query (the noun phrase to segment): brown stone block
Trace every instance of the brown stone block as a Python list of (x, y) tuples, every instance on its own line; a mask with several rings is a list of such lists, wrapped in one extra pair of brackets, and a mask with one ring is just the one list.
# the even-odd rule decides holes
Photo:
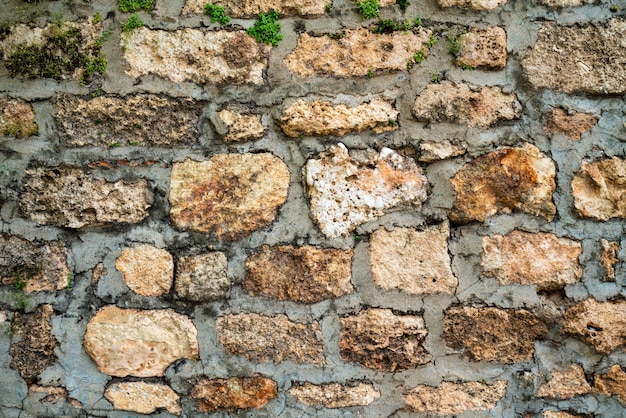
[(457, 65), (461, 66), (465, 65), (474, 68), (493, 70), (498, 70), (502, 69), (506, 66), (507, 56), (507, 39), (505, 29), (496, 26), (483, 29), (472, 28), (468, 33), (460, 35), (458, 41), (461, 46), (457, 58)]
[(14, 321), (12, 325), (13, 339), (9, 352), (12, 358), (10, 366), (18, 371), (20, 375), (26, 382), (31, 383), (36, 382), (40, 373), (56, 361), (56, 355), (53, 353), (57, 343), (55, 338), (52, 334), (52, 329), (50, 320), (54, 313), (53, 309), (51, 305), (40, 305), (35, 312), (30, 314), (16, 312)]
[(435, 387), (424, 385), (419, 385), (405, 395), (405, 401), (409, 411), (449, 416), (463, 413), (467, 411), (483, 411), (492, 409), (504, 397), (508, 384), (506, 381), (496, 381), (492, 385), (476, 382), (458, 383), (442, 382), (439, 387)]
[(357, 406), (365, 406), (370, 404), (380, 397), (380, 392), (374, 388), (373, 384), (361, 383), (353, 385), (346, 385), (338, 383), (334, 383), (323, 385), (317, 385), (307, 382), (302, 384), (296, 384), (289, 389), (289, 393), (301, 402), (313, 406), (322, 406), (326, 408), (345, 408)]
[(592, 163), (583, 162), (581, 168), (572, 181), (572, 191), (574, 198), (574, 204), (580, 216), (606, 221), (612, 218), (626, 218), (626, 160), (615, 157)]
[[(267, 13), (271, 11), (275, 11), (279, 13), (281, 17), (298, 16), (316, 16), (323, 15), (326, 11), (327, 0), (219, 0), (209, 2), (214, 4), (218, 4), (225, 7), (226, 11), (229, 16), (240, 18), (252, 18), (261, 13)], [(182, 13), (204, 13), (204, 7), (207, 2), (206, 0), (186, 0)]]
[(38, 127), (35, 121), (35, 115), (32, 106), (23, 100), (6, 97), (0, 99), (0, 136), (13, 136), (18, 138), (22, 138), (38, 134)]
[(568, 309), (564, 316), (562, 327), (562, 331), (566, 334), (572, 335), (582, 340), (586, 343), (594, 347), (596, 351), (607, 355), (621, 347), (626, 347), (626, 300), (615, 301), (599, 302), (594, 299), (589, 298)]
[(116, 269), (124, 275), (124, 280), (127, 286), (136, 293), (145, 296), (160, 296), (169, 292), (173, 282), (174, 269), (173, 258), (169, 252), (163, 249), (159, 249), (149, 245), (141, 245), (136, 247), (123, 249), (121, 255), (115, 261)]
[(557, 370), (551, 371), (552, 378), (541, 386), (538, 391), (537, 396), (562, 400), (585, 394), (591, 392), (591, 387), (586, 380), (582, 367), (578, 365), (573, 365), (568, 369), (561, 372)]
[(437, 0), (440, 7), (444, 8), (457, 7), (465, 9), (475, 10), (482, 11), (488, 11), (499, 7), (505, 4), (509, 0)]
[(614, 364), (609, 370), (607, 374), (595, 376), (594, 381), (593, 391), (599, 393), (606, 395), (608, 398), (614, 395), (626, 406), (626, 373), (619, 364)]
[(227, 275), (227, 259), (224, 253), (220, 252), (210, 252), (210, 253), (191, 256), (180, 257), (177, 263), (175, 288), (177, 293), (181, 298), (197, 302), (208, 302), (227, 297), (231, 286), (231, 282)]
[(589, 131), (597, 122), (598, 118), (592, 114), (586, 113), (576, 112), (570, 115), (564, 109), (556, 108), (548, 116), (544, 128), (546, 132), (557, 132), (561, 133), (568, 138), (577, 141), (581, 139), (582, 133)]
[(254, 376), (252, 377), (235, 377), (227, 379), (213, 379), (201, 378), (194, 386), (191, 392), (191, 396), (195, 401), (198, 408), (204, 412), (211, 412), (223, 410), (232, 411), (242, 409), (257, 408), (261, 408), (277, 396), (277, 383), (270, 379), (260, 376)]
[(141, 414), (150, 414), (161, 408), (166, 409), (170, 414), (181, 415), (182, 411), (180, 404), (180, 396), (169, 386), (163, 384), (138, 381), (136, 382), (117, 382), (112, 384), (107, 387), (104, 393), (105, 398), (110, 401), (115, 409), (129, 411), (137, 412)]

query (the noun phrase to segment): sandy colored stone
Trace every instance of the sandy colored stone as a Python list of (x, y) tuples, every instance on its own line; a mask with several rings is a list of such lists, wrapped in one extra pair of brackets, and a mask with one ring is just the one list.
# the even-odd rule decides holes
[(52, 306), (47, 303), (38, 307), (34, 313), (27, 314), (16, 312), (12, 327), (13, 338), (9, 351), (11, 358), (10, 366), (19, 372), (20, 376), (28, 383), (33, 383), (37, 381), (39, 374), (56, 361), (56, 356), (54, 352), (56, 345), (56, 341), (53, 335), (50, 320), (54, 313)]
[(35, 115), (31, 104), (19, 99), (5, 97), (0, 99), (0, 136), (10, 136), (22, 138), (38, 134), (38, 127), (35, 121)]
[(189, 144), (197, 141), (199, 134), (198, 127), (203, 105), (190, 99), (177, 99), (162, 97), (150, 94), (139, 94), (124, 97), (102, 96), (86, 100), (73, 96), (65, 95), (58, 97), (55, 103), (56, 109), (56, 120), (62, 128), (64, 142), (76, 146), (95, 145), (108, 146), (112, 144), (123, 145), (160, 145), (165, 146)]
[(368, 405), (380, 397), (380, 391), (376, 390), (374, 386), (363, 382), (353, 385), (344, 385), (337, 383), (333, 383), (325, 385), (317, 385), (307, 382), (300, 384), (296, 384), (289, 389), (289, 393), (299, 401), (308, 405), (315, 406), (322, 406), (326, 408), (343, 408)]
[(454, 293), (458, 282), (451, 269), (451, 261), (448, 249), (449, 226), (446, 222), (442, 224), (425, 228), (422, 232), (409, 228), (396, 228), (390, 232), (381, 227), (370, 236), (370, 264), (374, 282), (385, 290), (398, 289), (410, 294)]
[[(326, 4), (329, 4), (328, 0), (231, 0), (216, 0), (209, 3), (217, 4), (225, 7), (227, 14), (232, 17), (241, 18), (256, 18), (258, 14), (273, 11), (279, 12), (280, 18), (294, 16), (318, 16), (323, 15), (326, 11)], [(181, 14), (196, 13), (202, 14), (207, 0), (187, 0)]]
[(160, 296), (169, 292), (173, 282), (174, 268), (173, 257), (167, 250), (159, 249), (149, 245), (141, 245), (136, 247), (123, 249), (121, 255), (116, 260), (115, 264), (117, 269), (124, 275), (124, 279), (127, 286), (136, 293), (145, 296)]
[(454, 415), (463, 413), (467, 411), (483, 411), (492, 409), (504, 397), (508, 385), (507, 381), (499, 380), (490, 385), (477, 382), (456, 383), (446, 382), (442, 382), (439, 387), (435, 387), (424, 385), (418, 385), (404, 396), (407, 407), (411, 411), (446, 416)]
[(199, 255), (180, 257), (177, 262), (176, 267), (176, 283), (175, 287), (179, 297), (196, 302), (207, 302), (216, 300), (227, 297), (229, 292), (231, 283), (227, 275), (227, 259), (224, 253), (218, 251)]
[(277, 396), (277, 383), (268, 378), (260, 376), (253, 376), (251, 377), (235, 377), (227, 379), (213, 379), (201, 378), (194, 386), (191, 392), (191, 396), (194, 400), (199, 410), (203, 412), (225, 411), (230, 411), (253, 408), (261, 408)]
[(450, 214), (450, 219), (455, 222), (466, 223), (476, 220), (483, 222), (491, 215), (519, 211), (546, 218), (551, 222), (556, 212), (556, 208), (552, 201), (552, 195), (555, 189), (555, 163), (532, 144), (525, 143), (521, 148), (503, 148), (481, 156), (463, 166), (451, 180), (456, 192), (456, 199)]
[(619, 242), (610, 242), (604, 239), (599, 240), (601, 244), (600, 257), (600, 263), (606, 271), (604, 278), (605, 281), (615, 281), (616, 278), (615, 273), (615, 264), (619, 262), (618, 255), (620, 244)]
[(585, 394), (591, 392), (591, 387), (586, 380), (583, 369), (580, 365), (573, 365), (568, 369), (561, 372), (554, 370), (551, 372), (552, 378), (540, 387), (536, 396), (562, 400)]
[(568, 112), (560, 108), (555, 108), (548, 116), (544, 128), (546, 132), (557, 132), (561, 133), (568, 138), (577, 141), (581, 139), (582, 133), (590, 130), (596, 124), (598, 119), (595, 115), (587, 113), (577, 112), (570, 115)]
[(418, 160), (421, 162), (433, 162), (465, 154), (466, 150), (464, 146), (445, 141), (425, 141), (420, 144), (420, 152)]
[(211, 31), (205, 32), (197, 29), (187, 28), (174, 31), (154, 30), (143, 27), (132, 31), (122, 33), (121, 44), (124, 50), (123, 55), (130, 67), (125, 73), (132, 77), (138, 77), (153, 74), (176, 83), (191, 81), (198, 83), (251, 84), (264, 85), (263, 71), (267, 69), (271, 47), (263, 43), (259, 43), (243, 31)]
[(310, 200), (310, 207), (313, 219), (326, 237), (336, 237), (349, 234), (356, 226), (381, 216), (391, 209), (401, 207), (410, 207), (418, 212), (427, 197), (428, 181), (413, 159), (405, 157), (388, 148), (382, 148), (380, 152), (358, 159), (352, 158), (342, 143), (332, 146), (326, 151), (307, 161), (304, 171), (304, 176), (307, 196)]
[(133, 183), (127, 183), (121, 180), (114, 183), (101, 179), (95, 179), (81, 169), (64, 166), (50, 168), (38, 167), (27, 169), (24, 190), (20, 199), (20, 208), (27, 217), (39, 224), (52, 224), (72, 228), (107, 226), (116, 223), (139, 223), (149, 215), (148, 210), (153, 200), (153, 192), (148, 188), (147, 181), (143, 179)]
[(607, 355), (619, 348), (626, 348), (626, 300), (615, 301), (599, 302), (594, 299), (590, 298), (579, 303), (567, 311), (564, 316), (564, 320), (561, 328), (563, 333), (571, 335), (594, 347), (596, 351)]
[(216, 233), (222, 239), (232, 240), (248, 235), (253, 231), (268, 226), (276, 217), (280, 206), (286, 201), (290, 178), (288, 167), (280, 158), (268, 153), (246, 154), (218, 154), (203, 162), (196, 162), (188, 159), (184, 162), (173, 164), (170, 188), (170, 216), (175, 227), (185, 230)]
[(62, 387), (46, 386), (42, 386), (34, 384), (28, 386), (29, 395), (34, 393), (39, 395), (38, 398), (41, 398), (39, 402), (44, 403), (53, 403), (66, 400), (68, 396), (68, 393), (66, 389)]
[(593, 94), (623, 94), (626, 90), (626, 50), (622, 41), (626, 36), (626, 19), (611, 19), (599, 24), (560, 26), (553, 22), (545, 22), (539, 30), (536, 44), (526, 55), (522, 62), (524, 68), (531, 83), (537, 88), (547, 88), (562, 91), (567, 93), (582, 92)]
[(389, 309), (370, 308), (361, 312), (357, 315), (340, 318), (341, 330), (339, 345), (341, 357), (345, 360), (360, 363), (367, 367), (378, 370), (391, 372), (415, 368), (426, 363), (430, 360), (430, 356), (423, 346), (428, 331), (421, 316), (411, 315), (396, 315)]
[(112, 384), (107, 387), (104, 393), (105, 398), (110, 401), (115, 409), (136, 412), (143, 414), (150, 414), (161, 408), (166, 409), (170, 414), (181, 415), (182, 411), (180, 404), (180, 396), (170, 387), (164, 384), (137, 381), (135, 382), (117, 382)]
[(581, 6), (584, 4), (593, 4), (596, 0), (541, 0), (542, 4), (553, 9), (563, 8), (568, 7), (576, 7)]
[(583, 162), (579, 171), (575, 176), (572, 182), (572, 191), (574, 198), (574, 204), (580, 216), (606, 221), (612, 218), (626, 218), (626, 160), (615, 157), (592, 163)]
[(183, 358), (195, 359), (199, 358), (199, 352), (196, 328), (188, 317), (177, 313), (170, 309), (141, 310), (133, 309), (122, 309), (112, 305), (101, 308), (89, 322), (84, 338), (84, 349), (96, 363), (100, 372), (113, 376), (123, 377), (128, 376), (143, 377), (162, 376), (166, 368), (176, 361)]
[(413, 109), (413, 113), (418, 120), (426, 122), (452, 122), (473, 127), (486, 128), (500, 121), (506, 121), (519, 118), (521, 114), (521, 106), (514, 93), (503, 93), (501, 87), (484, 87), (475, 89), (464, 83), (443, 82), (428, 84), (416, 98)]
[(414, 52), (422, 50), (426, 57), (429, 51), (426, 44), (433, 31), (420, 27), (416, 30), (406, 32), (400, 31), (384, 34), (374, 34), (367, 28), (355, 29), (342, 29), (343, 36), (332, 38), (328, 35), (320, 36), (312, 36), (306, 33), (299, 35), (297, 48), (285, 58), (285, 64), (290, 71), (302, 77), (320, 76), (333, 77), (360, 77), (370, 75), (375, 72), (398, 71), (406, 71), (408, 61), (412, 59)]
[(445, 8), (453, 7), (457, 7), (465, 9), (478, 10), (480, 11), (491, 10), (501, 6), (505, 4), (509, 0), (437, 0), (440, 7)]
[(281, 120), (281, 127), (285, 134), (294, 138), (301, 135), (338, 136), (343, 136), (349, 133), (372, 129), (376, 134), (397, 129), (397, 120), (399, 113), (390, 102), (378, 99), (352, 107), (344, 104), (333, 105), (332, 102), (319, 100), (309, 103), (302, 100), (297, 101), (284, 110)]
[(554, 411), (551, 410), (547, 411), (543, 411), (542, 417), (545, 418), (575, 418), (580, 417), (580, 415), (576, 415), (561, 411)]
[(444, 331), (442, 336), (447, 346), (456, 349), (462, 349), (473, 361), (493, 361), (503, 363), (515, 363), (531, 358), (534, 352), (534, 340), (545, 337), (547, 330), (546, 325), (526, 310), (509, 310), (490, 307), (484, 308), (462, 307), (455, 307), (447, 310), (444, 322)]
[(266, 129), (261, 123), (261, 119), (260, 115), (238, 113), (227, 109), (225, 109), (218, 113), (221, 122), (225, 125), (227, 132), (224, 138), (224, 142), (241, 142), (263, 138)]
[(562, 288), (566, 285), (574, 283), (582, 278), (582, 267), (577, 260), (582, 252), (582, 244), (578, 241), (559, 237), (550, 233), (529, 233), (521, 231), (513, 231), (504, 236), (498, 234), (491, 237), (484, 237), (482, 245), (483, 250), (481, 265), (484, 276), (496, 278), (502, 285), (519, 284), (528, 285), (535, 284), (538, 290), (550, 290)]
[(338, 297), (355, 292), (351, 282), (352, 250), (325, 249), (308, 246), (297, 247), (291, 246), (279, 246), (273, 247), (263, 246), (260, 251), (246, 259), (247, 275), (242, 287), (253, 296), (261, 295), (275, 298), (279, 300), (289, 300), (302, 303), (315, 303), (326, 299)]
[(507, 38), (505, 30), (500, 27), (495, 26), (484, 29), (473, 28), (467, 33), (460, 35), (458, 39), (461, 46), (456, 61), (459, 66), (465, 65), (474, 68), (493, 70), (498, 70), (502, 69), (506, 66), (507, 56)]
[(219, 318), (215, 323), (220, 336), (220, 341), (229, 353), (242, 355), (251, 361), (258, 362), (272, 361), (276, 363), (284, 361), (291, 361), (297, 364), (309, 363), (316, 364), (325, 364), (323, 345), (321, 338), (321, 328), (317, 322), (304, 324), (291, 321), (284, 315), (278, 315), (271, 317), (250, 313), (230, 314)]
[(595, 376), (594, 381), (593, 391), (599, 393), (603, 394), (609, 397), (616, 395), (620, 402), (626, 405), (626, 373), (619, 364), (614, 364), (609, 370), (607, 374)]

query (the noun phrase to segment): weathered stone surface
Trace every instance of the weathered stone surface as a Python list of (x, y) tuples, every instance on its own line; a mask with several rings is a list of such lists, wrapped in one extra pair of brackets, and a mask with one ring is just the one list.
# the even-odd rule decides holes
[(317, 322), (306, 324), (292, 322), (284, 315), (269, 317), (251, 313), (242, 313), (223, 316), (216, 321), (216, 326), (220, 335), (220, 341), (229, 353), (243, 355), (249, 360), (258, 362), (269, 361), (276, 363), (284, 361), (291, 361), (298, 364), (305, 363), (324, 364), (323, 344), (321, 340), (321, 329)]
[(519, 148), (503, 148), (484, 155), (465, 165), (451, 180), (456, 192), (456, 198), (449, 218), (455, 222), (466, 223), (476, 220), (483, 222), (488, 216), (499, 213), (508, 213), (517, 210), (536, 216), (542, 216), (551, 222), (556, 212), (556, 208), (552, 201), (552, 195), (555, 189), (555, 163), (543, 154), (533, 145), (527, 143)]
[(100, 371), (109, 375), (121, 377), (130, 376), (142, 377), (161, 376), (169, 365), (182, 358), (198, 359), (198, 350), (197, 331), (190, 319), (169, 309), (153, 310), (122, 309), (115, 306), (107, 306), (100, 309), (94, 317), (89, 321), (84, 338), (84, 349), (96, 363)]
[(227, 109), (225, 109), (218, 113), (220, 121), (224, 124), (227, 131), (226, 135), (224, 137), (224, 142), (241, 142), (263, 138), (266, 129), (261, 123), (261, 119), (260, 115), (238, 113)]
[(392, 104), (381, 99), (377, 99), (353, 107), (343, 104), (334, 105), (329, 101), (318, 100), (311, 103), (299, 100), (286, 108), (281, 119), (282, 130), (290, 137), (297, 137), (301, 135), (342, 136), (352, 132), (359, 132), (371, 128), (376, 134), (397, 129), (396, 120), (399, 114)]
[(530, 81), (536, 88), (548, 88), (571, 93), (582, 91), (593, 94), (621, 94), (626, 92), (626, 49), (623, 44), (623, 40), (626, 35), (626, 20), (618, 19), (611, 19), (605, 24), (596, 24), (565, 26), (560, 26), (553, 22), (545, 22), (539, 30), (537, 41), (532, 50), (528, 52), (522, 63)]
[(36, 397), (39, 398), (39, 402), (43, 404), (49, 403), (53, 403), (66, 400), (68, 396), (68, 393), (66, 389), (62, 387), (46, 386), (42, 386), (34, 384), (28, 386), (29, 395), (36, 394)]
[(526, 310), (508, 310), (489, 307), (485, 308), (461, 307), (456, 307), (448, 310), (445, 316), (443, 338), (447, 346), (456, 349), (463, 349), (470, 358), (477, 361), (485, 360), (506, 363), (512, 363), (522, 361), (531, 357), (534, 352), (534, 339), (543, 338), (547, 333), (547, 326)]
[(476, 68), (495, 70), (503, 69), (506, 65), (507, 57), (507, 39), (505, 29), (496, 26), (483, 29), (472, 28), (470, 32), (460, 35), (458, 40), (461, 46), (457, 58), (457, 65), (461, 66), (464, 65)]
[(20, 200), (20, 207), (27, 217), (40, 224), (54, 224), (71, 228), (80, 228), (90, 226), (107, 226), (114, 223), (138, 223), (149, 215), (148, 211), (153, 199), (152, 191), (148, 188), (146, 180), (140, 180), (135, 183), (120, 181), (111, 184), (103, 179), (97, 180), (87, 174), (82, 169), (62, 166), (54, 168), (35, 167), (27, 170), (23, 193)]
[(12, 331), (14, 335), (12, 343), (9, 351), (12, 359), (10, 364), (12, 368), (17, 370), (22, 378), (29, 383), (37, 382), (39, 374), (56, 361), (56, 356), (54, 352), (56, 341), (51, 331), (50, 319), (53, 315), (54, 311), (51, 305), (46, 304), (39, 306), (35, 313), (27, 314), (17, 312), (12, 326)]
[(575, 418), (580, 417), (580, 415), (576, 415), (561, 411), (554, 411), (551, 410), (547, 411), (543, 411), (542, 416), (544, 418)]
[(575, 7), (580, 6), (584, 4), (590, 4), (594, 3), (594, 0), (541, 0), (541, 3), (544, 5), (554, 9), (568, 7)]
[(277, 383), (268, 378), (260, 376), (253, 376), (251, 377), (237, 377), (226, 379), (211, 379), (201, 378), (194, 386), (191, 392), (191, 397), (194, 399), (199, 410), (205, 412), (212, 412), (222, 410), (228, 410), (232, 411), (241, 409), (256, 408), (261, 408), (277, 396)]
[(346, 147), (341, 143), (331, 147), (316, 157), (307, 161), (305, 168), (306, 193), (309, 198), (313, 219), (326, 237), (336, 237), (349, 234), (356, 226), (382, 216), (387, 210), (397, 207), (410, 206), (415, 210), (420, 210), (421, 204), (427, 197), (428, 182), (422, 171), (410, 158), (404, 157), (387, 148), (383, 148), (380, 153), (356, 160), (350, 156)]
[(362, 383), (362, 382), (355, 385), (343, 385), (338, 383), (334, 383), (325, 385), (317, 385), (307, 382), (300, 384), (296, 384), (289, 389), (289, 393), (299, 401), (308, 405), (317, 406), (322, 406), (326, 408), (342, 408), (368, 405), (380, 397), (380, 393), (372, 384)]
[(581, 139), (582, 133), (590, 130), (596, 123), (598, 119), (595, 115), (581, 112), (576, 112), (570, 115), (564, 109), (556, 108), (548, 115), (544, 129), (548, 132), (557, 132), (561, 133), (568, 138), (577, 141)]
[(420, 152), (418, 160), (421, 162), (432, 162), (446, 159), (465, 154), (466, 150), (465, 147), (450, 142), (436, 141), (425, 141), (420, 144)]
[(552, 378), (542, 385), (538, 391), (537, 396), (556, 399), (567, 399), (576, 396), (588, 393), (591, 391), (591, 387), (585, 378), (584, 372), (581, 366), (577, 365), (572, 365), (570, 368), (562, 372), (555, 370), (551, 372)]
[(177, 228), (199, 232), (215, 232), (220, 238), (231, 240), (247, 235), (253, 231), (268, 226), (275, 218), (279, 208), (286, 200), (290, 179), (289, 170), (285, 163), (277, 157), (269, 153), (247, 154), (218, 154), (203, 162), (196, 162), (189, 159), (182, 163), (175, 163), (172, 169), (170, 190), (171, 218)]
[(104, 393), (105, 398), (110, 401), (115, 409), (137, 412), (143, 414), (150, 414), (161, 408), (165, 409), (172, 414), (181, 415), (182, 411), (180, 404), (180, 396), (173, 389), (166, 385), (162, 384), (138, 381), (136, 382), (120, 382), (114, 383), (108, 386)]
[(580, 170), (575, 176), (572, 182), (572, 191), (574, 198), (574, 204), (580, 216), (594, 218), (604, 221), (613, 218), (626, 218), (626, 160), (615, 157), (592, 163), (583, 162)]
[[(273, 10), (279, 13), (280, 17), (299, 16), (316, 16), (323, 15), (326, 10), (327, 0), (264, 0), (260, 1), (256, 0), (218, 0), (210, 2), (224, 6), (229, 16), (240, 18), (250, 18), (255, 17), (261, 13), (267, 13)], [(204, 5), (208, 2), (205, 0), (186, 0), (182, 13), (204, 13)]]
[(279, 246), (275, 247), (263, 246), (259, 252), (249, 257), (246, 262), (248, 273), (242, 287), (253, 296), (260, 295), (272, 297), (281, 300), (288, 300), (304, 303), (315, 303), (330, 298), (336, 298), (354, 291), (351, 281), (352, 250), (328, 249), (322, 249), (311, 246), (294, 247), (290, 246)]
[(521, 115), (521, 106), (514, 93), (503, 93), (501, 87), (484, 87), (477, 89), (470, 88), (468, 84), (460, 83), (445, 82), (428, 84), (424, 90), (417, 97), (414, 104), (413, 112), (418, 120), (428, 122), (453, 122), (473, 127), (480, 127), (485, 128), (498, 122), (516, 119)]
[(124, 49), (124, 56), (131, 68), (125, 73), (132, 77), (140, 77), (144, 75), (153, 74), (170, 80), (176, 83), (191, 81), (198, 83), (263, 84), (263, 71), (267, 69), (271, 46), (257, 42), (243, 31), (212, 31), (206, 32), (196, 29), (187, 28), (175, 31), (153, 30), (143, 27), (132, 31), (122, 33), (121, 45)]
[(547, 290), (558, 289), (579, 280), (582, 275), (582, 268), (577, 259), (582, 252), (582, 246), (580, 242), (565, 238), (560, 238), (553, 234), (547, 233), (530, 233), (519, 231), (514, 231), (504, 236), (495, 234), (492, 238), (484, 236), (482, 245), (483, 251), (481, 264), (484, 276), (496, 278), (503, 285), (515, 284), (536, 285), (537, 290)]
[(509, 0), (437, 0), (440, 7), (445, 8), (454, 7), (458, 7), (466, 9), (477, 10), (491, 10), (501, 6), (505, 4)]
[(620, 242), (610, 242), (604, 239), (601, 239), (600, 264), (605, 268), (606, 272), (603, 280), (609, 281), (613, 281), (616, 279), (615, 272), (615, 265), (619, 260), (617, 256), (619, 250)]
[(562, 325), (562, 331), (566, 334), (572, 335), (580, 339), (586, 343), (594, 347), (596, 351), (608, 355), (613, 351), (621, 347), (626, 347), (626, 301), (622, 300), (613, 302), (609, 301), (605, 302), (599, 302), (594, 299), (590, 298), (579, 303), (568, 310), (564, 316), (564, 321)]
[(214, 301), (227, 296), (231, 285), (230, 280), (227, 276), (227, 259), (224, 253), (220, 252), (210, 252), (210, 253), (191, 256), (180, 257), (177, 262), (176, 277), (176, 291), (180, 297), (186, 299), (196, 302), (203, 302)]
[(601, 375), (596, 375), (594, 379), (594, 384), (593, 388), (594, 392), (601, 393), (609, 397), (616, 395), (619, 400), (626, 405), (626, 372), (618, 364), (614, 364), (609, 370), (607, 374)]
[(403, 396), (409, 411), (449, 416), (463, 413), (467, 411), (482, 411), (494, 408), (498, 402), (504, 397), (507, 387), (507, 382), (500, 380), (491, 385), (477, 382), (458, 383), (442, 382), (439, 387), (435, 387), (424, 385), (419, 385)]
[(141, 245), (137, 247), (123, 249), (121, 255), (116, 260), (116, 268), (124, 275), (124, 279), (127, 286), (136, 293), (145, 296), (159, 296), (169, 292), (173, 282), (174, 268), (173, 257), (167, 250), (159, 249), (149, 245)]
[(140, 94), (126, 97), (100, 96), (87, 101), (70, 95), (60, 96), (56, 101), (56, 119), (63, 130), (63, 139), (66, 143), (77, 146), (93, 145), (180, 145), (195, 142), (198, 136), (198, 125), (203, 105), (190, 99), (172, 99), (149, 94)]
[(421, 231), (408, 228), (396, 228), (390, 232), (381, 227), (370, 236), (370, 262), (373, 279), (376, 284), (384, 289), (398, 289), (411, 294), (450, 293), (453, 294), (457, 285), (457, 280), (452, 273), (450, 256), (448, 250), (449, 227), (446, 222), (436, 226), (428, 227)]
[(32, 106), (23, 100), (6, 97), (0, 99), (0, 136), (10, 136), (22, 138), (38, 134), (38, 127), (35, 121), (35, 115)]
[(426, 44), (433, 31), (419, 27), (416, 31), (403, 32), (399, 30), (389, 34), (374, 34), (366, 28), (356, 29), (342, 29), (342, 36), (336, 37), (327, 35), (323, 36), (314, 36), (304, 33), (299, 36), (296, 49), (285, 58), (285, 64), (290, 71), (302, 77), (319, 76), (350, 77), (366, 76), (372, 72), (399, 71), (406, 70), (408, 61), (412, 59), (414, 52), (422, 50), (425, 56), (429, 53)]
[(341, 330), (339, 346), (341, 356), (344, 360), (358, 362), (367, 367), (383, 371), (393, 371), (414, 368), (427, 363), (430, 357), (423, 345), (425, 339), (428, 332), (422, 317), (413, 315), (394, 315), (390, 309), (370, 308), (356, 315), (340, 318)]
[(11, 284), (16, 288), (20, 288), (27, 293), (43, 291), (53, 292), (65, 288), (68, 283), (68, 278), (71, 273), (68, 264), (69, 250), (60, 242), (53, 242), (42, 244), (36, 244), (15, 236), (0, 234), (0, 284)]

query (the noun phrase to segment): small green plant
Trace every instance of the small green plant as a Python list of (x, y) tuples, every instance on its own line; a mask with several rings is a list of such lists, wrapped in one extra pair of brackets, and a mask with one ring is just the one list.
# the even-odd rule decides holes
[(357, 243), (361, 241), (361, 237), (360, 236), (355, 234), (354, 236), (353, 234), (353, 239), (355, 243)]
[(408, 0), (397, 0), (397, 2), (396, 2), (400, 7), (402, 11), (405, 11), (410, 4), (410, 1)]
[(439, 83), (441, 80), (441, 73), (438, 71), (433, 71), (431, 74), (431, 82), (435, 83)]
[(392, 20), (388, 19), (380, 19), (370, 30), (371, 32), (376, 34), (385, 33), (391, 33), (401, 28), (397, 23)]
[(262, 13), (258, 15), (258, 17), (253, 26), (247, 29), (247, 33), (259, 42), (265, 43), (269, 45), (276, 46), (278, 45), (279, 41), (283, 39), (283, 35), (280, 32), (281, 26), (278, 21), (279, 15), (276, 11), (272, 11), (266, 14)]
[(28, 306), (28, 298), (26, 294), (25, 294), (21, 291), (20, 291), (16, 293), (14, 297), (15, 301), (15, 309), (20, 310), (25, 310)]
[(206, 3), (205, 6), (205, 14), (209, 16), (212, 23), (218, 23), (221, 25), (225, 25), (229, 23), (231, 19), (226, 13), (225, 7), (216, 4)]
[(375, 18), (379, 16), (379, 0), (361, 0), (357, 3), (361, 15), (362, 15), (363, 20)]
[(136, 12), (142, 9), (148, 12), (152, 10), (154, 6), (154, 0), (118, 0), (118, 5), (121, 11), (126, 13), (131, 12)]
[(67, 283), (65, 289), (68, 290), (72, 289), (73, 285), (73, 281), (74, 275), (71, 271), (67, 276)]
[(129, 143), (131, 146), (135, 146), (139, 145), (139, 141), (135, 140), (130, 140)]
[[(101, 88), (98, 87), (95, 91), (91, 93), (91, 97), (94, 98), (101, 96), (102, 96), (103, 92)], [(101, 122), (98, 120), (96, 120), (97, 123), (95, 124), (99, 124)]]
[(616, 13), (619, 9), (617, 5), (611, 5), (610, 10), (611, 12)]
[(407, 60), (407, 70), (411, 70), (412, 69), (414, 65), (414, 61), (412, 59), (408, 59), (410, 60)]
[(438, 42), (438, 38), (436, 34), (432, 34), (427, 41), (427, 43), (426, 45), (428, 49), (432, 49), (433, 46)]
[(102, 22), (102, 18), (98, 12), (96, 12), (93, 17), (92, 21), (94, 24), (98, 24), (98, 23)]
[(374, 72), (373, 68), (370, 68), (369, 67), (367, 75), (369, 79), (370, 78), (374, 77)]
[(458, 62), (459, 66), (464, 70), (475, 70), (475, 67), (472, 66), (464, 63), (462, 62)]
[(116, 148), (121, 146), (121, 144), (117, 142), (110, 142), (106, 145), (110, 148)]
[(19, 291), (23, 291), (27, 284), (27, 278), (22, 276), (21, 272), (19, 272), (15, 274), (13, 286), (14, 286), (14, 290)]
[(388, 121), (388, 126), (392, 127), (396, 127), (398, 124), (396, 120), (390, 119)]
[(448, 36), (448, 40), (450, 45), (449, 50), (451, 54), (455, 57), (459, 55), (461, 47), (461, 43), (458, 37), (456, 36)]
[(346, 33), (344, 30), (329, 34), (329, 38), (336, 40), (342, 39), (346, 37)]
[(129, 32), (135, 29), (142, 27), (144, 23), (137, 13), (133, 13), (133, 14), (129, 16), (129, 18), (127, 22), (121, 24), (121, 27), (123, 32)]
[(332, 9), (332, 2), (329, 2), (325, 4), (325, 12), (330, 12)]
[(418, 50), (420, 51), (416, 51), (413, 55), (413, 59), (415, 62), (415, 63), (419, 65), (420, 64), (424, 61), (425, 57), (425, 54), (423, 50)]

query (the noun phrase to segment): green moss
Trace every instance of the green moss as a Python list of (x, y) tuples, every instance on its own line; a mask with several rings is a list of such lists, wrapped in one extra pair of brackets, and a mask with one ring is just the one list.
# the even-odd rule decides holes
[(417, 27), (421, 26), (422, 22), (420, 17), (414, 19), (408, 18), (402, 23), (389, 19), (381, 19), (375, 23), (370, 27), (370, 31), (377, 34), (384, 33), (391, 33), (395, 31), (402, 31), (407, 32)]
[(375, 18), (379, 16), (379, 0), (361, 0), (357, 2), (359, 11), (362, 16), (364, 20), (369, 19)]
[(283, 35), (279, 33), (282, 25), (278, 22), (279, 16), (278, 12), (272, 11), (266, 14), (260, 13), (253, 26), (247, 29), (247, 33), (259, 42), (265, 43), (269, 45), (276, 46), (278, 45), (279, 41), (283, 39)]
[(413, 54), (413, 58), (415, 62), (415, 63), (420, 64), (424, 61), (425, 57), (425, 55), (424, 51), (420, 50), (421, 51), (417, 51)]
[(410, 1), (408, 0), (397, 0), (397, 2), (396, 2), (400, 7), (402, 11), (405, 11), (410, 4)]
[(142, 9), (148, 12), (152, 10), (154, 6), (154, 0), (118, 0), (118, 6), (122, 12), (136, 12)]
[(433, 46), (438, 42), (438, 38), (436, 34), (432, 34), (427, 41), (427, 43), (426, 45), (428, 49), (432, 49)]
[(131, 31), (138, 28), (142, 27), (144, 23), (140, 17), (135, 13), (131, 14), (127, 22), (121, 24), (122, 31), (127, 32)]
[(451, 54), (456, 58), (459, 54), (461, 47), (461, 43), (458, 37), (456, 36), (449, 36), (448, 39), (450, 45), (449, 50)]
[(231, 19), (226, 13), (224, 6), (207, 3), (205, 6), (205, 14), (209, 16), (212, 23), (218, 23), (221, 25), (225, 25), (229, 23)]

